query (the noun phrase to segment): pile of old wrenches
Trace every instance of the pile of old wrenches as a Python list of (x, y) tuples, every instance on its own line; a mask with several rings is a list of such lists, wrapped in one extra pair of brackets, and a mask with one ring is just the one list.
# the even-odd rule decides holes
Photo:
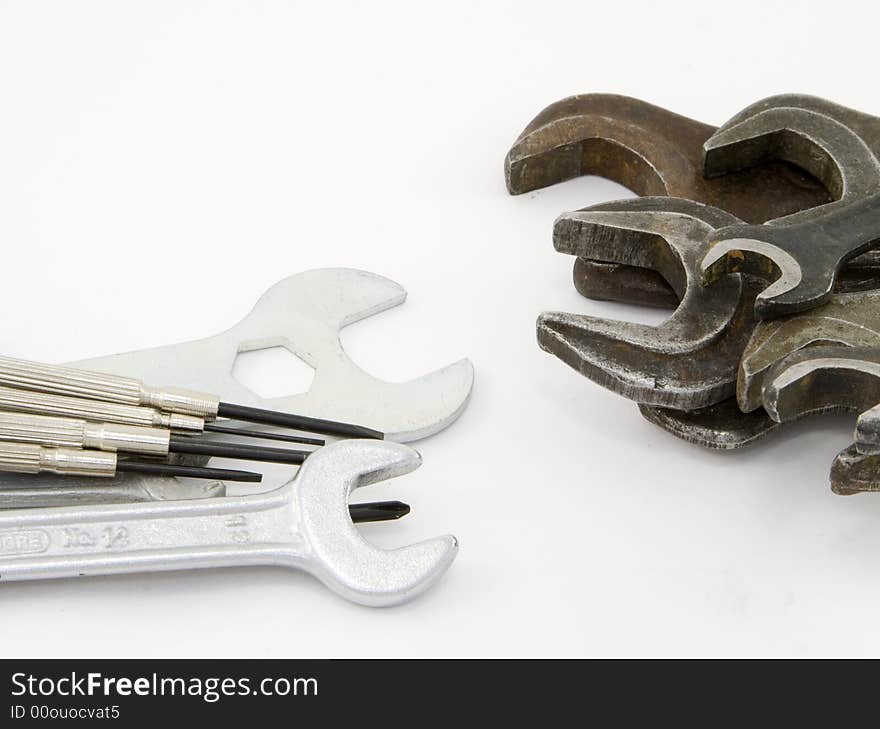
[(553, 228), (555, 249), (575, 256), (574, 285), (585, 297), (675, 309), (659, 327), (573, 314), (547, 311), (538, 320), (538, 344), (590, 379), (637, 402), (644, 417), (681, 438), (710, 448), (733, 449), (748, 445), (783, 424), (810, 414), (839, 410), (859, 412), (854, 444), (836, 456), (831, 474), (833, 491), (844, 494), (880, 490), (880, 255), (880, 169), (880, 119), (805, 94), (775, 96), (751, 105), (718, 129), (633, 99), (608, 95), (582, 95), (550, 105), (524, 130), (506, 157), (505, 170), (509, 192), (516, 195), (585, 174), (602, 174), (628, 187), (643, 197), (597, 205), (559, 216)]

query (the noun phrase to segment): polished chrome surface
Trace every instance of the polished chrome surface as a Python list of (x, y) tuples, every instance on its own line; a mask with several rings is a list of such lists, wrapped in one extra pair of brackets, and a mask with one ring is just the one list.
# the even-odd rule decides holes
[(4, 581), (250, 565), (275, 565), (306, 570), (344, 598), (366, 605), (381, 606), (406, 602), (434, 584), (450, 566), (459, 550), (456, 538), (449, 535), (392, 550), (379, 549), (366, 542), (352, 524), (347, 503), (352, 490), (411, 472), (422, 464), (419, 454), (407, 446), (385, 441), (350, 440), (334, 443), (316, 452), (301, 468), (295, 478), (277, 490), (258, 495), (202, 500), (16, 510), (0, 514), (0, 572)]

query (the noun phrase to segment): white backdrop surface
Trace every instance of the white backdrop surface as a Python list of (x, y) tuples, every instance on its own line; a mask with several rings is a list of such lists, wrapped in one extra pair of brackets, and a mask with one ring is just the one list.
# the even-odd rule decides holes
[(418, 473), (370, 490), (370, 497), (408, 499), (414, 514), (397, 524), (364, 527), (366, 537), (386, 547), (452, 531), (462, 543), (459, 560), (434, 591), (401, 608), (374, 610), (347, 604), (306, 576), (275, 569), (228, 570), (0, 585), (0, 650), (4, 655), (197, 656), (863, 655), (880, 653), (880, 632), (870, 610), (880, 597), (880, 497), (835, 497), (827, 486), (830, 462), (851, 439), (852, 417), (811, 420), (743, 453), (715, 454), (678, 442), (641, 419), (634, 405), (588, 381), (536, 347), (533, 322), (542, 309), (569, 310), (657, 323), (663, 314), (582, 299), (571, 286), (571, 259), (552, 251), (551, 224), (560, 212), (630, 193), (603, 179), (583, 178), (514, 199), (506, 194), (501, 166), (506, 149), (535, 114), (553, 101), (578, 92), (612, 92), (634, 96), (716, 125), (753, 101), (781, 92), (808, 92), (879, 115), (874, 37), (880, 13), (869, 3), (725, 3), (446, 2), (431, 9), (413, 3), (0, 2), (0, 237), (3, 253), (0, 350), (10, 355), (61, 362), (213, 335), (243, 317), (264, 290), (288, 274), (317, 267), (348, 266), (387, 275), (410, 291), (406, 305), (346, 329), (342, 340), (356, 361), (379, 378), (406, 380), (467, 355), (478, 369), (472, 406), (452, 428), (417, 445), (426, 461)]

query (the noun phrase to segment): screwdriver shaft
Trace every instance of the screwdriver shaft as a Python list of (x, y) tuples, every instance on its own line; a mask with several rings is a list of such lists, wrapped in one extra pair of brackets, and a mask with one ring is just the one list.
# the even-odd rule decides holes
[(224, 443), (210, 443), (196, 440), (186, 436), (179, 436), (172, 434), (170, 440), (170, 452), (175, 453), (230, 458), (251, 461), (265, 462), (301, 465), (312, 452), (289, 449), (281, 449)]
[(0, 356), (0, 385), (19, 389), (69, 397), (76, 397), (133, 406), (144, 406), (168, 412), (199, 417), (209, 422), (222, 417), (344, 437), (383, 439), (383, 432), (353, 424), (221, 402), (214, 395), (178, 388), (148, 386), (135, 379), (63, 366), (51, 365)]
[(261, 474), (247, 471), (178, 465), (174, 464), (130, 461), (119, 461), (117, 465), (117, 472), (129, 472), (149, 475), (196, 478), (223, 481), (233, 481), (257, 483), (261, 482), (262, 478)]
[(231, 419), (284, 427), (311, 432), (354, 438), (377, 439), (384, 439), (384, 434), (376, 430), (352, 424), (297, 415), (288, 413), (221, 402), (217, 413), (222, 417)]
[(281, 442), (288, 442), (307, 445), (321, 446), (325, 445), (326, 441), (322, 439), (312, 438), (303, 436), (271, 432), (259, 431), (255, 431), (245, 428), (237, 428), (214, 422), (205, 424), (204, 431), (212, 433), (265, 440), (275, 440)]

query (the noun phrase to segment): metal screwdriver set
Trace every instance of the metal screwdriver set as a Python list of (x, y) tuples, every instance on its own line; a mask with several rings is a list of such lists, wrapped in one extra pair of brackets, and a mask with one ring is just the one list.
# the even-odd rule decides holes
[[(352, 524), (396, 520), (411, 510), (400, 500), (349, 504), (352, 490), (412, 471), (422, 463), (418, 453), (401, 442), (426, 437), (453, 422), (468, 404), (474, 371), (467, 359), (411, 382), (390, 384), (370, 377), (346, 357), (337, 334), (344, 325), (404, 302), (405, 292), (391, 281), (362, 271), (328, 268), (292, 276), (266, 292), (249, 317), (228, 331), (209, 339), (64, 366), (0, 357), (0, 566), (3, 581), (235, 565), (271, 564), (305, 569), (348, 599), (373, 606), (407, 601), (431, 585), (445, 572), (457, 553), (457, 541), (451, 535), (394, 550), (380, 550), (364, 541)], [(266, 402), (232, 378), (232, 364), (240, 352), (283, 346), (316, 369), (309, 392)], [(261, 482), (260, 462), (299, 467), (294, 477), (275, 490), (240, 496), (227, 494), (227, 482)], [(245, 461), (246, 471), (209, 467), (210, 458)]]
[(715, 449), (739, 449), (806, 415), (837, 411), (858, 413), (853, 444), (836, 456), (831, 471), (831, 488), (840, 495), (880, 490), (880, 255), (875, 249), (880, 238), (880, 119), (816, 97), (786, 94), (756, 102), (718, 129), (629, 97), (598, 94), (571, 97), (547, 107), (529, 124), (506, 155), (505, 172), (509, 193), (518, 195), (582, 175), (601, 175), (628, 187), (641, 197), (596, 205), (559, 216), (553, 227), (555, 250), (574, 256), (574, 285), (584, 297), (675, 310), (658, 327), (564, 312), (543, 312), (537, 323), (538, 345), (593, 381), (637, 403), (644, 418), (687, 441)]

